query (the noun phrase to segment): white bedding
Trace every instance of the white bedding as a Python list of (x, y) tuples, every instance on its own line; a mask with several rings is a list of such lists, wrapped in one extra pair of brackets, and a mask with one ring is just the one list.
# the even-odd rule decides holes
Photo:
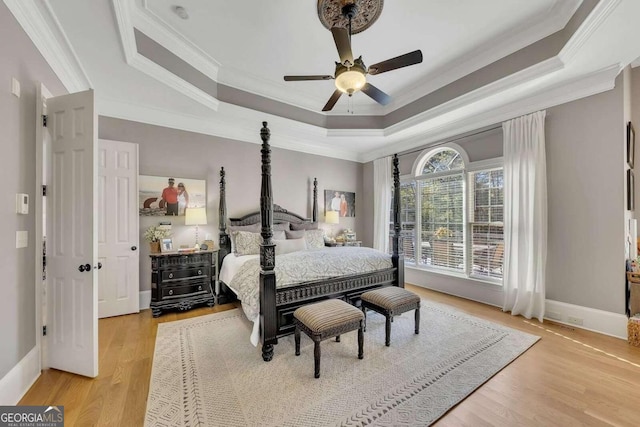
[(252, 255), (236, 256), (233, 252), (224, 257), (222, 264), (221, 270), (219, 276), (219, 280), (223, 282), (237, 295), (237, 290), (230, 287), (233, 278), (237, 273), (240, 269), (244, 263), (252, 259), (259, 259), (259, 255)]
[[(341, 276), (360, 274), (393, 267), (390, 256), (374, 249), (361, 247), (330, 247), (332, 248), (310, 249), (276, 256), (275, 269), (277, 288), (281, 288), (309, 281)], [(259, 337), (259, 281), (260, 265), (259, 256), (240, 256), (230, 260), (228, 269), (236, 272), (229, 281), (224, 280), (221, 272), (221, 279), (235, 292), (242, 303), (242, 307), (248, 319), (255, 323), (251, 337), (252, 345), (257, 345)], [(223, 260), (223, 272), (228, 259), (235, 256), (230, 255)], [(245, 258), (243, 261), (236, 258)]]

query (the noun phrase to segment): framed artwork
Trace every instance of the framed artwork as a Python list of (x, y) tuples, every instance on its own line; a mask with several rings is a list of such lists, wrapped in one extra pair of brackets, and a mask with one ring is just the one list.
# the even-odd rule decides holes
[(634, 175), (633, 170), (629, 169), (627, 171), (627, 210), (633, 211), (635, 206), (634, 199)]
[(161, 251), (163, 253), (170, 252), (174, 252), (172, 240), (171, 238), (163, 238), (160, 243)]
[(325, 190), (325, 216), (327, 211), (338, 211), (340, 217), (355, 217), (355, 192), (350, 192), (335, 190)]
[(635, 132), (632, 123), (628, 121), (627, 128), (627, 162), (630, 168), (634, 168), (635, 148)]
[(164, 177), (139, 175), (139, 216), (184, 216), (186, 207), (206, 207), (206, 180), (200, 180), (175, 177)]

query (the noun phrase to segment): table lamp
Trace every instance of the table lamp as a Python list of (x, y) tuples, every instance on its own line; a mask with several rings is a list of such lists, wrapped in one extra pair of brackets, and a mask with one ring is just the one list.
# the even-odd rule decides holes
[(185, 225), (195, 225), (196, 227), (195, 233), (196, 241), (195, 247), (199, 249), (198, 238), (198, 225), (207, 225), (207, 217), (206, 208), (202, 207), (195, 208), (191, 207), (185, 209)]
[(339, 212), (337, 211), (327, 211), (325, 214), (325, 223), (327, 224), (331, 224), (331, 234), (335, 234), (333, 232), (333, 225), (335, 224), (339, 224)]

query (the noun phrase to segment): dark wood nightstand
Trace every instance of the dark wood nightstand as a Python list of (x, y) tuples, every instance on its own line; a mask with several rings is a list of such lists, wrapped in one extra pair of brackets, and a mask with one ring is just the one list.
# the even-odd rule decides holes
[(214, 304), (214, 290), (217, 284), (218, 276), (218, 251), (200, 251), (191, 253), (173, 253), (151, 254), (152, 268), (152, 297), (150, 305), (154, 317), (158, 317), (164, 310), (174, 309), (187, 310), (199, 304), (208, 304), (211, 308)]

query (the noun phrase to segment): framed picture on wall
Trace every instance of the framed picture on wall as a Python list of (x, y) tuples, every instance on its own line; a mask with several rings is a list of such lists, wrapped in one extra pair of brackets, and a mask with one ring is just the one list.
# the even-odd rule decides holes
[(166, 176), (151, 176), (139, 175), (139, 216), (184, 216), (186, 207), (206, 207), (206, 180), (200, 180)]
[(630, 168), (634, 168), (635, 148), (635, 132), (632, 123), (628, 121), (627, 128), (627, 162)]
[(627, 171), (627, 210), (633, 211), (635, 203), (634, 202), (634, 175), (633, 170), (629, 169)]
[(325, 190), (325, 216), (327, 211), (338, 211), (340, 217), (355, 217), (355, 192), (350, 192), (335, 190)]

